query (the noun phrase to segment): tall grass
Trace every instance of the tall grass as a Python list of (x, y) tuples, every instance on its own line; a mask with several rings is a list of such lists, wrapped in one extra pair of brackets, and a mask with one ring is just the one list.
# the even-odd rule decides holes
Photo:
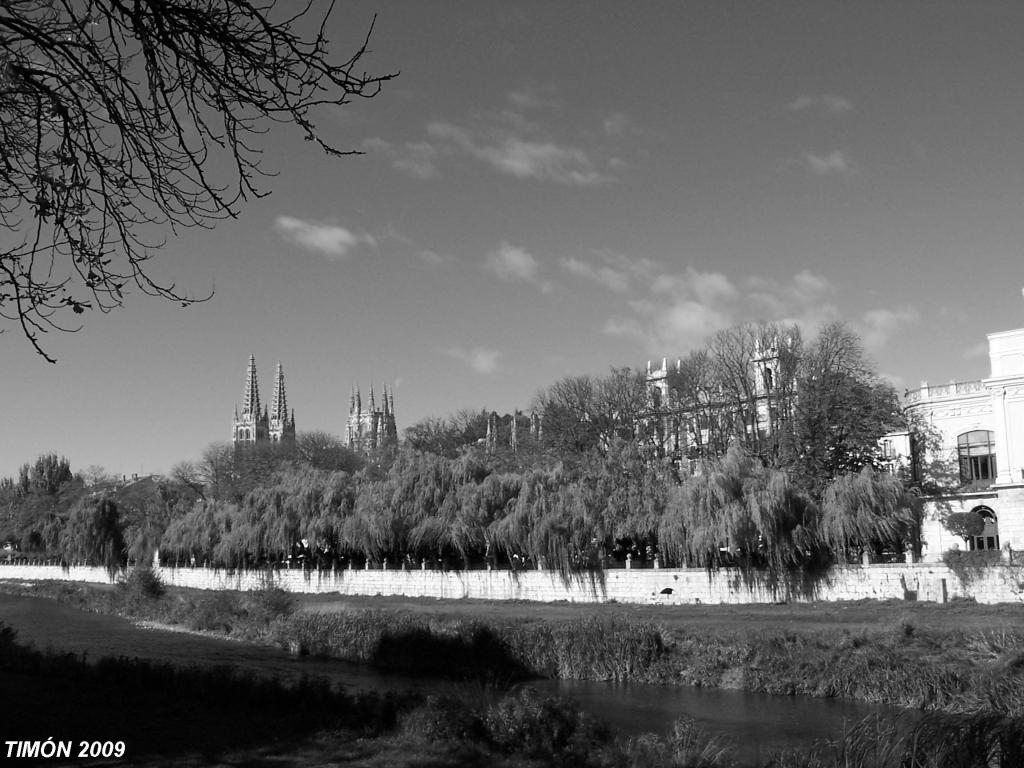
[(295, 612), (291, 596), (276, 590), (248, 593), (206, 593), (176, 590), (140, 601), (133, 607), (124, 599), (65, 585), (51, 585), (53, 596), (93, 610), (115, 611), (198, 629), (212, 629), (318, 655), (371, 664), (393, 671), (479, 681), (499, 686), (530, 677), (623, 681), (733, 688), (766, 693), (843, 698), (952, 713), (993, 713), (1014, 717), (1024, 716), (1024, 633), (1008, 629), (973, 631), (920, 627), (905, 618), (885, 626), (860, 625), (850, 629), (802, 625), (782, 630), (671, 627), (605, 614), (559, 622), (538, 617), (520, 621), (489, 617), (482, 611), (471, 620), (392, 609), (352, 609), (335, 613)]

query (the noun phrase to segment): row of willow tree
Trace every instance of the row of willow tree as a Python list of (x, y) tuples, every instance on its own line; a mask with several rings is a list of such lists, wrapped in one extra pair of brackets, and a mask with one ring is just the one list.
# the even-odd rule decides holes
[(634, 442), (615, 442), (606, 453), (575, 462), (511, 471), (481, 449), (470, 449), (454, 459), (417, 451), (402, 451), (386, 471), (354, 474), (303, 467), (279, 472), (239, 502), (197, 501), (189, 512), (171, 522), (161, 538), (161, 555), (179, 563), (197, 562), (226, 567), (250, 567), (278, 563), (290, 555), (322, 567), (359, 563), (441, 562), (450, 567), (531, 562), (562, 570), (603, 567), (631, 552), (656, 553), (664, 565), (715, 567), (733, 565), (782, 571), (848, 559), (866, 549), (900, 552), (915, 545), (919, 521), (919, 502), (895, 476), (865, 466), (860, 472), (843, 474), (826, 485), (819, 501), (803, 490), (782, 470), (770, 468), (738, 447), (730, 448), (722, 458), (705, 460), (699, 472), (679, 478), (672, 463), (647, 456)]
[[(301, 433), (295, 443), (238, 450), (226, 444), (211, 445), (197, 462), (182, 462), (166, 477), (125, 485), (78, 477), (54, 455), (25, 466), (17, 479), (0, 482), (0, 537), (19, 548), (108, 564), (151, 558), (157, 547), (167, 561), (229, 567), (258, 567), (287, 561), (326, 567), (357, 563), (442, 563), (450, 567), (531, 563), (564, 570), (604, 567), (632, 552), (659, 558), (663, 565), (715, 567), (728, 564), (779, 571), (847, 560), (869, 549), (877, 553), (919, 549), (920, 505), (913, 479), (880, 472), (878, 438), (893, 429), (906, 428), (894, 390), (875, 375), (856, 336), (841, 325), (824, 326), (810, 344), (802, 340), (798, 329), (759, 324), (725, 330), (667, 371), (668, 398), (654, 398), (647, 375), (621, 368), (604, 377), (579, 376), (565, 379), (537, 394), (533, 420), (465, 410), (447, 419), (427, 419), (407, 429), (402, 449), (369, 457), (356, 456), (328, 433)], [(665, 424), (670, 423), (684, 435), (680, 450), (666, 450)]]

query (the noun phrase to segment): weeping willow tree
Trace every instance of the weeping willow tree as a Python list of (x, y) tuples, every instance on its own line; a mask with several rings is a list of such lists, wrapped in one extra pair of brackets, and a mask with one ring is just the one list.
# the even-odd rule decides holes
[(638, 545), (656, 541), (659, 524), (667, 508), (671, 483), (669, 465), (663, 460), (656, 458), (634, 441), (619, 441), (582, 481), (589, 484), (596, 497), (593, 502), (602, 510), (602, 528), (615, 540), (629, 540)]
[[(493, 520), (493, 510), (506, 506), (510, 486), (500, 481), (487, 482), (490, 477), (489, 470), (483, 456), (474, 451), (468, 451), (455, 459), (444, 459), (434, 456), (428, 458), (434, 466), (433, 476), (421, 479), (422, 488), (418, 496), (423, 501), (416, 501), (411, 511), (415, 522), (409, 533), (409, 544), (414, 551), (431, 553), (443, 558), (455, 554), (467, 565), (473, 560), (483, 558), (487, 552), (487, 526)], [(516, 493), (519, 484), (513, 483)]]
[(901, 552), (908, 544), (917, 547), (919, 538), (920, 500), (907, 491), (898, 477), (866, 467), (857, 473), (850, 473), (837, 477), (825, 488), (822, 498), (822, 518), (820, 524), (820, 535), (823, 542), (837, 556), (848, 554), (853, 550), (866, 549), (878, 552), (886, 550)]
[(600, 508), (588, 493), (586, 484), (568, 475), (561, 466), (545, 470), (529, 470), (524, 472), (518, 497), (508, 505), (509, 513), (489, 526), (489, 535), (497, 548), (510, 558), (527, 557), (564, 573), (588, 569), (600, 564), (597, 557), (606, 537)]
[(735, 564), (745, 569), (764, 568), (773, 573), (785, 572), (805, 562), (817, 547), (815, 506), (790, 480), (786, 473), (765, 467), (761, 462), (734, 446), (719, 460), (705, 462), (700, 473), (687, 478), (674, 492), (658, 530), (661, 547), (672, 561), (711, 568)]
[(105, 567), (112, 577), (124, 566), (126, 549), (123, 529), (117, 505), (109, 498), (102, 497), (97, 500), (83, 500), (72, 510), (61, 536), (62, 549), (65, 560), (80, 560)]
[(336, 471), (320, 476), (319, 504), (308, 518), (303, 520), (303, 537), (315, 543), (326, 559), (333, 561), (343, 549), (342, 533), (345, 522), (353, 513), (357, 492), (356, 482), (348, 472)]
[(223, 536), (231, 531), (232, 524), (236, 516), (237, 508), (236, 504), (209, 500), (201, 500), (194, 503), (190, 511), (170, 523), (160, 540), (160, 550), (164, 556), (173, 558), (176, 564), (195, 564), (202, 565), (214, 561), (214, 551)]

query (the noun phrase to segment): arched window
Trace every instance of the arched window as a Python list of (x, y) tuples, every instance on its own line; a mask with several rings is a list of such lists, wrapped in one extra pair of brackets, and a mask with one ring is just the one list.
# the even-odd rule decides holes
[(994, 511), (990, 508), (986, 506), (980, 506), (973, 509), (972, 512), (977, 513), (984, 521), (984, 528), (980, 535), (974, 536), (969, 543), (970, 550), (998, 550), (1000, 546), (997, 520)]
[(993, 431), (975, 430), (958, 435), (957, 444), (961, 481), (964, 485), (985, 486), (992, 484), (997, 474)]

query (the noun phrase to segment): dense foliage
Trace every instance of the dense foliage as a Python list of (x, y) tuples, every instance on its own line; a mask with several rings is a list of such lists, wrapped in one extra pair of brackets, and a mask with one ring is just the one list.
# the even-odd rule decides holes
[[(320, 567), (391, 563), (391, 567), (551, 567), (566, 572), (612, 567), (627, 559), (712, 568), (731, 565), (777, 573), (860, 557), (864, 551), (900, 553), (919, 548), (920, 503), (899, 478), (876, 469), (877, 439), (898, 421), (893, 392), (875, 378), (855, 337), (840, 326), (826, 326), (812, 344), (804, 344), (796, 329), (745, 325), (719, 334), (670, 373), (671, 399), (650, 398), (644, 375), (621, 368), (605, 378), (572, 377), (538, 394), (541, 419), (463, 411), (447, 420), (431, 419), (410, 428), (402, 450), (365, 457), (350, 452), (337, 438), (322, 432), (300, 434), (295, 442), (236, 449), (228, 444), (212, 444), (197, 461), (177, 464), (169, 477), (120, 484), (107, 478), (87, 486), (64, 459), (46, 455), (0, 486), (0, 537), (19, 550), (116, 567), (127, 560), (146, 562), (157, 548), (172, 563), (257, 568), (286, 563)], [(686, 455), (667, 453), (658, 425), (674, 417), (691, 435)], [(748, 381), (771, 344), (775, 367), (769, 385), (759, 389)]]

